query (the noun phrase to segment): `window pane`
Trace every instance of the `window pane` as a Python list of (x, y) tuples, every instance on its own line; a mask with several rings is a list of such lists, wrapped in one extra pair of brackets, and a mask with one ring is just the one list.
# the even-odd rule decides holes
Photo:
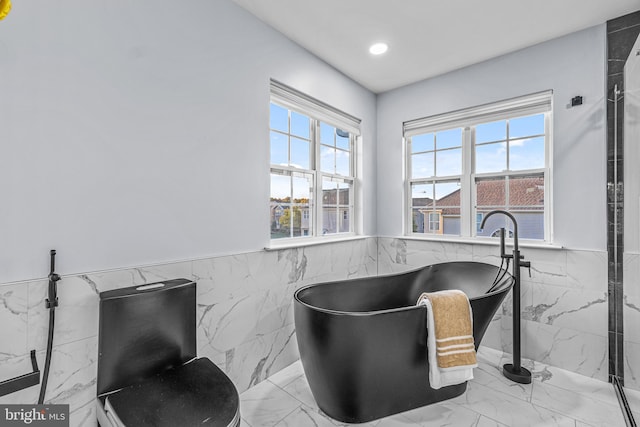
[(288, 110), (275, 104), (271, 103), (270, 108), (270, 128), (284, 132), (288, 132), (289, 128), (288, 123)]
[(272, 131), (270, 134), (270, 138), (271, 164), (282, 165), (288, 165), (288, 136)]
[(518, 207), (523, 209), (541, 211), (544, 205), (544, 178), (541, 176), (535, 176), (531, 177), (513, 177), (509, 179), (509, 207)]
[(336, 145), (337, 147), (345, 150), (349, 150), (350, 148), (350, 135), (348, 132), (338, 129), (336, 129)]
[(461, 235), (461, 216), (459, 207), (450, 207), (448, 208), (442, 208), (441, 212), (441, 216), (442, 230), (441, 234), (450, 235)]
[(537, 135), (541, 135), (545, 133), (544, 126), (544, 113), (532, 116), (524, 117), (510, 120), (509, 125), (509, 137), (510, 139), (523, 137)]
[[(302, 236), (309, 232), (311, 201), (311, 190), (313, 183), (312, 175), (300, 176), (283, 175), (271, 173), (270, 205), (271, 211), (271, 238), (274, 239)], [(304, 215), (308, 217), (303, 220)]]
[(295, 135), (300, 136), (304, 138), (310, 138), (310, 121), (309, 117), (303, 115), (292, 111), (291, 114), (291, 133)]
[(271, 174), (271, 178), (270, 197), (272, 202), (283, 202), (290, 203), (291, 201), (290, 194), (291, 196), (291, 184), (290, 177), (288, 176), (276, 174)]
[(412, 206), (416, 207), (429, 206), (433, 206), (433, 190), (434, 192), (433, 184), (411, 184)]
[(462, 147), (462, 128), (449, 130), (436, 133), (436, 149), (440, 150), (440, 149), (456, 147)]
[(321, 162), (321, 171), (324, 172), (333, 174), (335, 171), (336, 149), (324, 146), (321, 146), (320, 150)]
[(434, 154), (433, 152), (427, 153), (412, 155), (411, 159), (412, 163), (411, 168), (411, 172), (412, 178), (419, 178), (430, 177), (434, 175)]
[(417, 233), (425, 233), (425, 221), (424, 208), (412, 208), (412, 232)]
[(325, 123), (321, 122), (320, 127), (320, 140), (321, 144), (332, 146), (335, 146), (335, 128)]
[(284, 237), (290, 237), (291, 233), (290, 227), (287, 226), (291, 224), (283, 217), (290, 217), (290, 213), (289, 209), (291, 205), (291, 177), (282, 175), (271, 174), (271, 201), (270, 205), (271, 211), (271, 239), (280, 239)]
[(447, 182), (443, 183), (436, 183), (435, 186), (436, 206), (460, 206), (460, 193), (459, 195), (460, 186), (459, 182)]
[(507, 169), (506, 143), (501, 142), (486, 145), (476, 146), (475, 154), (475, 169), (476, 173), (499, 172)]
[(475, 135), (476, 143), (481, 143), (488, 142), (505, 140), (507, 136), (506, 135), (506, 121), (501, 121), (482, 124), (475, 126)]
[(293, 192), (292, 219), (291, 233), (293, 238), (294, 237), (308, 236), (310, 230), (309, 226), (313, 223), (310, 220), (311, 216), (310, 209), (310, 203), (312, 191), (312, 183), (310, 178), (295, 176), (292, 178)]
[(450, 150), (436, 151), (436, 162), (437, 176), (443, 176), (460, 175), (462, 172), (462, 149), (448, 149)]
[(335, 173), (345, 176), (351, 176), (350, 169), (350, 156), (348, 151), (336, 150), (336, 168)]
[(337, 216), (338, 212), (337, 206), (338, 202), (338, 187), (336, 183), (328, 179), (323, 179), (322, 186), (322, 228), (321, 233), (323, 235), (336, 233), (338, 224), (338, 220)]
[(349, 223), (350, 215), (350, 199), (351, 185), (348, 183), (338, 183), (338, 204), (339, 202), (338, 211), (338, 232), (350, 232), (350, 221)]
[(426, 151), (430, 151), (434, 150), (434, 136), (433, 132), (428, 134), (416, 135), (411, 138), (411, 152), (413, 153)]
[(476, 180), (476, 197), (477, 213), (484, 213), (494, 209), (504, 209), (506, 206), (506, 179), (502, 177), (495, 179)]
[(509, 209), (514, 215), (518, 223), (518, 228), (519, 238), (544, 240), (544, 176), (535, 176), (510, 178), (509, 183)]
[(309, 141), (291, 137), (291, 158), (290, 165), (294, 167), (305, 169), (310, 169), (310, 152)]
[(521, 139), (509, 142), (509, 170), (522, 170), (544, 168), (545, 166), (545, 137), (537, 137), (539, 138)]
[(311, 198), (312, 188), (312, 183), (310, 177), (306, 177), (294, 176), (292, 180), (293, 202), (299, 204), (304, 204), (308, 205)]
[[(460, 235), (460, 186), (459, 182), (444, 182), (435, 184), (436, 202), (436, 208), (439, 217), (440, 225), (437, 230), (437, 234)], [(435, 227), (430, 230), (434, 231)]]

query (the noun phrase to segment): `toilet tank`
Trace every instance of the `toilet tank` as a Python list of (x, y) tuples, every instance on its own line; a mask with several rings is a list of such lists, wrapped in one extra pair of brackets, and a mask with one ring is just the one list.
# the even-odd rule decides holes
[(175, 279), (165, 281), (101, 292), (99, 308), (99, 346), (97, 384), (97, 395), (113, 391), (140, 381), (166, 369), (180, 365), (196, 357), (196, 283), (187, 279)]

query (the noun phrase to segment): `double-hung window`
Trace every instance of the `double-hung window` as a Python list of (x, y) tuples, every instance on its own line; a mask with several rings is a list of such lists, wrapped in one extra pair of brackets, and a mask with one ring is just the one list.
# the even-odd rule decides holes
[(271, 84), (270, 124), (270, 224), (271, 239), (293, 239), (355, 233), (355, 148), (360, 126), (360, 120), (272, 79)]
[(468, 237), (495, 237), (503, 227), (513, 234), (513, 224), (502, 215), (491, 216), (482, 230), (480, 226), (486, 214), (495, 209), (507, 210), (518, 220), (519, 238), (551, 242), (552, 233), (551, 220), (551, 134), (552, 93), (549, 91), (403, 123), (406, 159), (406, 235), (434, 235)]

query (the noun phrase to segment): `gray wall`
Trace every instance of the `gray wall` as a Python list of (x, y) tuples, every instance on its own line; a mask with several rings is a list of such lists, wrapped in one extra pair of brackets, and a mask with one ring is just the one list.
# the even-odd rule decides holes
[[(553, 199), (554, 243), (570, 248), (600, 250), (606, 249), (606, 170), (604, 77), (605, 57), (605, 26), (601, 25), (491, 60), (379, 95), (378, 108), (377, 198), (379, 207), (377, 232), (381, 236), (397, 236), (402, 234), (403, 179), (402, 122), (551, 89), (554, 93), (553, 126)], [(582, 94), (585, 103), (579, 107), (567, 108), (571, 98)]]
[(13, 10), (0, 26), (0, 168), (0, 283), (42, 277), (48, 273), (48, 250), (55, 247), (60, 252), (58, 270), (65, 274), (142, 265), (259, 250), (269, 243), (269, 174), (268, 150), (269, 78), (274, 78), (362, 119), (364, 150), (360, 150), (358, 166), (364, 177), (360, 184), (364, 233), (375, 235), (375, 96), (258, 20), (228, 0), (195, 0), (181, 6), (167, 0), (99, 3), (74, 0), (59, 2), (37, 0), (13, 3)]

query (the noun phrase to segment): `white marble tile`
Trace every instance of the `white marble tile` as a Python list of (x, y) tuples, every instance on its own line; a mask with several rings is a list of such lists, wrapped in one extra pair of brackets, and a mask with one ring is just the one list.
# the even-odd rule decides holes
[(530, 401), (533, 387), (533, 384), (522, 384), (514, 382), (504, 377), (502, 373), (502, 365), (500, 362), (494, 363), (487, 363), (483, 362), (481, 357), (478, 357), (479, 366), (473, 370), (474, 379), (472, 380), (474, 384), (480, 384), (493, 390), (508, 394), (524, 401)]
[[(54, 345), (60, 345), (87, 338), (98, 336), (98, 318), (99, 296), (96, 288), (77, 276), (69, 276), (57, 282), (57, 293), (59, 305), (55, 309), (55, 316)], [(48, 334), (50, 311), (45, 305), (45, 301), (48, 297), (48, 283), (44, 281), (29, 283), (29, 338), (28, 342), (29, 348), (34, 348), (39, 351), (46, 349)]]
[(303, 375), (297, 378), (282, 388), (285, 391), (306, 405), (313, 408), (317, 407), (317, 404), (310, 389), (308, 382), (305, 376)]
[(0, 286), (0, 322), (2, 333), (0, 337), (0, 364), (8, 359), (27, 354), (29, 350), (27, 338), (28, 330), (28, 294), (29, 284), (25, 283)]
[(632, 389), (626, 386), (626, 378), (625, 381), (625, 395), (632, 410), (633, 411), (640, 411), (640, 391)]
[(537, 405), (572, 417), (583, 422), (588, 423), (594, 426), (601, 426), (606, 427), (614, 425), (624, 426), (625, 422), (619, 405), (607, 403), (582, 393), (569, 393), (564, 389), (549, 384), (541, 383), (536, 383), (533, 389), (532, 402)]
[(478, 421), (478, 423), (473, 427), (510, 427), (497, 421), (489, 418), (485, 416), (481, 416)]
[(608, 374), (608, 337), (554, 326), (524, 320), (522, 324), (522, 355), (527, 358), (574, 372), (607, 382)]
[(288, 366), (270, 376), (269, 381), (282, 388), (302, 376), (304, 376), (304, 372), (302, 364), (299, 359)]
[(599, 292), (606, 292), (608, 280), (608, 256), (606, 251), (590, 251), (566, 250), (567, 264), (567, 277), (565, 285), (569, 287), (594, 291)]
[(227, 373), (238, 389), (241, 392), (262, 381), (299, 359), (294, 326), (287, 326), (280, 330), (245, 343), (235, 348), (231, 359), (227, 361)]
[[(5, 359), (0, 362), (0, 381), (4, 381), (26, 374), (33, 372), (30, 356), (30, 354)], [(0, 404), (16, 404), (33, 403), (37, 402), (41, 385), (38, 384), (4, 396), (0, 396)], [(44, 365), (44, 354), (37, 354), (36, 357), (39, 370), (42, 372)]]
[(532, 282), (527, 288), (531, 299), (531, 304), (524, 305), (522, 309), (522, 318), (528, 320), (562, 328), (567, 328), (602, 336), (607, 336), (608, 312), (607, 292), (605, 290), (599, 291), (537, 284)]
[(277, 427), (334, 427), (337, 425), (317, 410), (305, 405), (301, 405), (275, 425)]
[(283, 390), (268, 381), (264, 381), (241, 394), (240, 399), (241, 417), (250, 425), (255, 427), (260, 426), (266, 427), (275, 425), (298, 408), (302, 404)]
[[(106, 271), (83, 274), (77, 276), (99, 292), (156, 282), (166, 280), (181, 278), (191, 279), (192, 271), (191, 261), (180, 262), (157, 265)], [(62, 281), (67, 278), (63, 276)]]
[(340, 242), (329, 245), (320, 245), (306, 248), (305, 253), (308, 259), (305, 280), (326, 281), (345, 279), (375, 275), (377, 271), (377, 247), (375, 238), (368, 238), (345, 242)]
[(97, 425), (96, 410), (95, 401), (91, 400), (81, 407), (77, 408), (70, 412), (69, 420), (70, 422), (70, 427), (96, 427)]
[(611, 405), (617, 405), (618, 403), (613, 386), (608, 382), (578, 374), (567, 370), (543, 364), (535, 361), (533, 367), (531, 368), (534, 381), (539, 383), (552, 385), (572, 393), (582, 394)]
[(71, 412), (79, 409), (95, 399), (96, 394), (97, 362), (97, 337), (93, 337), (54, 347), (52, 355), (50, 375), (45, 396), (45, 402), (57, 404), (64, 403), (70, 404)]
[(530, 282), (552, 285), (567, 286), (567, 250), (551, 249), (527, 248), (523, 248), (520, 253), (526, 258), (524, 259), (531, 262), (531, 277), (529, 277), (529, 270), (524, 268), (521, 270), (523, 283)]
[[(640, 324), (640, 255), (624, 253), (623, 272), (623, 305), (624, 338), (625, 342), (631, 342), (640, 344), (640, 328), (636, 327)], [(640, 359), (638, 359), (638, 370), (640, 370)]]
[[(437, 404), (426, 406), (402, 413), (400, 416), (407, 419), (415, 425), (434, 426), (476, 426), (480, 418), (480, 414), (462, 406), (451, 403), (441, 402)], [(383, 419), (383, 425), (386, 425), (386, 419)]]
[(265, 297), (264, 293), (260, 293), (231, 299), (221, 300), (211, 304), (198, 301), (197, 319), (199, 348), (210, 348), (217, 352), (223, 352), (256, 338), (258, 334), (259, 317), (257, 316), (265, 302)]
[(509, 426), (529, 426), (533, 427), (559, 426), (575, 427), (574, 419), (558, 413), (522, 400), (507, 394), (497, 392), (485, 386), (471, 382), (468, 386), (466, 393), (450, 401), (492, 419)]
[(626, 341), (624, 343), (624, 379), (625, 387), (634, 390), (640, 391), (640, 344), (634, 342)]

